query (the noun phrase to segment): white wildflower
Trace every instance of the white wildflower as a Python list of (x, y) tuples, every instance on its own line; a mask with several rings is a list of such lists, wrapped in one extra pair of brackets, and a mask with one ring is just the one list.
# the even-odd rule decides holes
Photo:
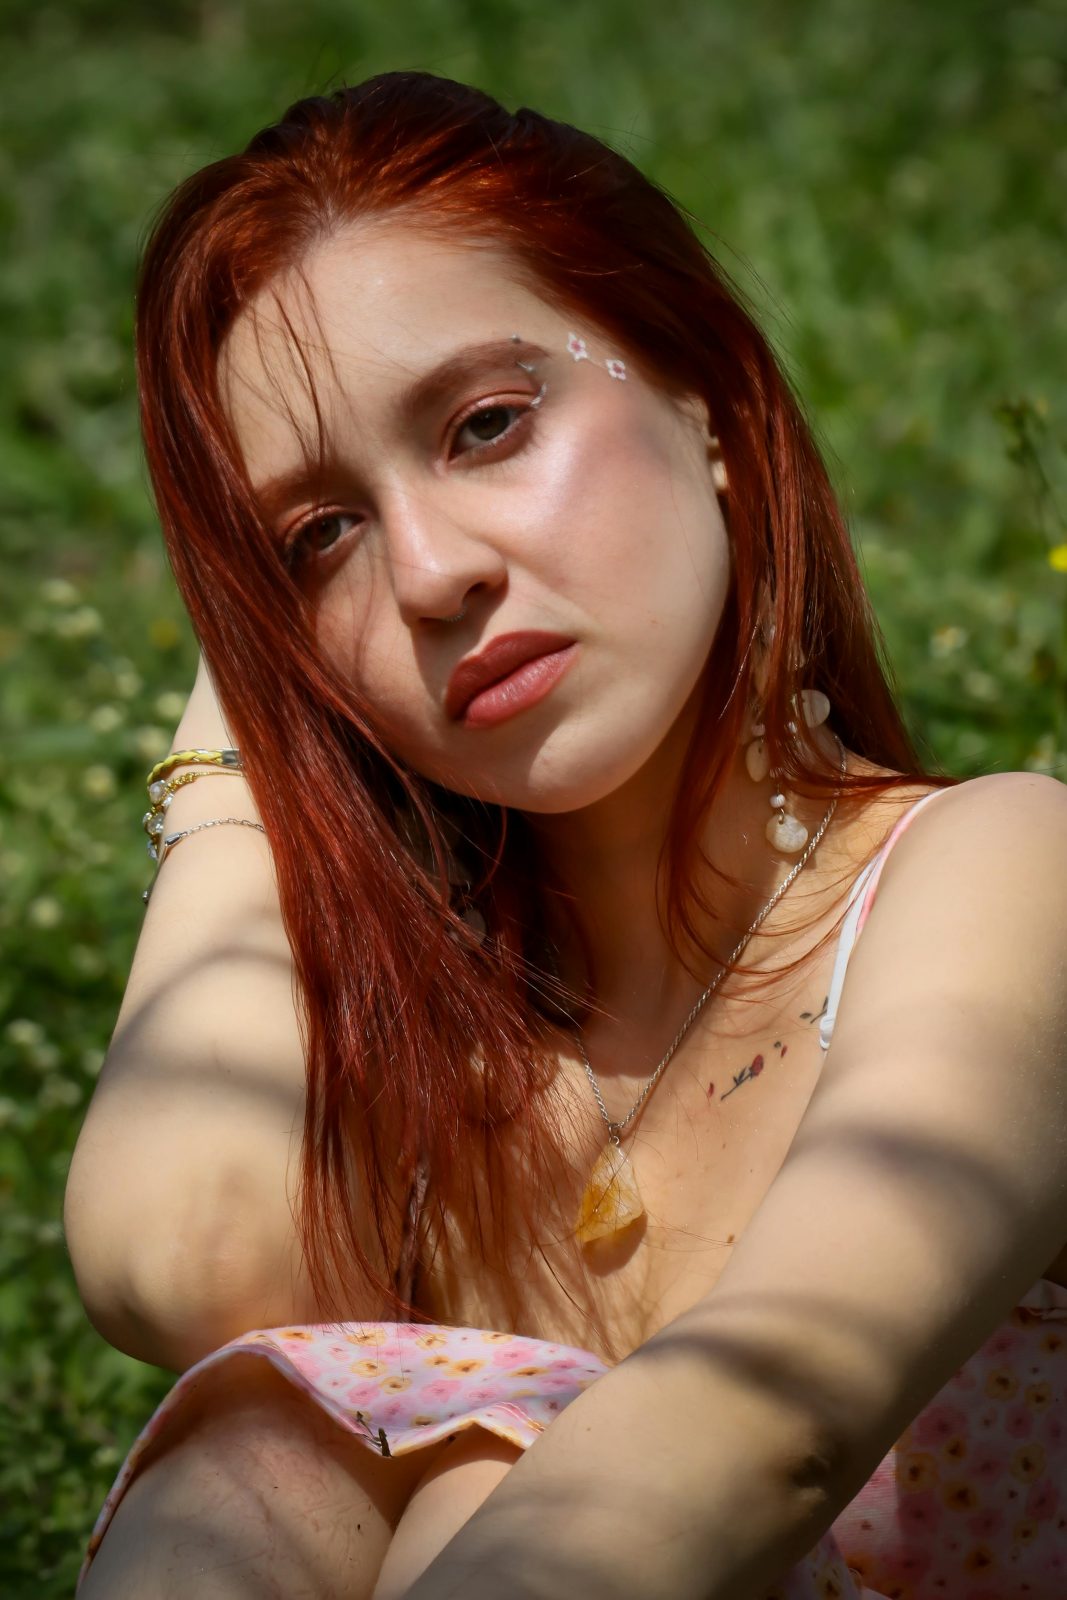
[(61, 577), (54, 577), (43, 580), (38, 587), (38, 593), (41, 599), (48, 604), (59, 606), (72, 606), (78, 604), (81, 598), (79, 591), (69, 580)]
[(124, 712), (119, 708), (109, 703), (96, 706), (87, 718), (90, 728), (95, 732), (105, 734), (112, 732), (124, 722)]
[(4, 1030), (4, 1037), (10, 1043), (23, 1048), (41, 1044), (46, 1036), (43, 1028), (36, 1020), (28, 1018), (16, 1018), (9, 1021)]
[(79, 1085), (69, 1079), (61, 1077), (54, 1077), (46, 1080), (37, 1097), (39, 1106), (43, 1109), (48, 1110), (59, 1108), (72, 1108), (82, 1101), (82, 1091)]
[(92, 764), (84, 770), (81, 777), (81, 787), (84, 794), (92, 799), (102, 800), (110, 798), (116, 793), (117, 786), (114, 771), (104, 764)]
[(99, 634), (103, 625), (103, 620), (100, 614), (94, 607), (82, 606), (75, 610), (57, 615), (52, 624), (52, 632), (59, 637), (69, 639), (80, 639)]
[(947, 625), (937, 629), (930, 637), (929, 644), (930, 654), (936, 658), (944, 658), (962, 649), (968, 641), (969, 636), (967, 630), (956, 625)]
[(55, 928), (63, 921), (64, 913), (62, 905), (54, 896), (42, 895), (31, 901), (26, 910), (27, 919), (32, 926), (43, 929)]
[(153, 708), (155, 714), (166, 722), (176, 722), (180, 720), (187, 706), (188, 696), (177, 691), (169, 690), (160, 694), (155, 700)]
[(159, 726), (144, 726), (135, 730), (134, 737), (135, 749), (139, 758), (154, 764), (165, 756), (171, 745), (171, 735)]

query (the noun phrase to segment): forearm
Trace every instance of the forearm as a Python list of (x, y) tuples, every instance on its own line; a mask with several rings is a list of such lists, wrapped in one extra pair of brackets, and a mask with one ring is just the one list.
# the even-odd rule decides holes
[[(139, 1358), (179, 1370), (246, 1327), (291, 1319), (302, 1309), (302, 1262), (290, 1212), (305, 1094), (303, 1049), (294, 1001), (292, 957), (284, 929), (265, 835), (249, 827), (203, 829), (168, 852), (147, 906), (133, 964), (102, 1071), (75, 1149), (67, 1185), (65, 1211), (67, 1242), (86, 1309), (104, 1337)], [(167, 813), (168, 832), (230, 815), (258, 819), (245, 777), (211, 774), (179, 788)], [(205, 675), (200, 674), (170, 749), (226, 747), (232, 742)]]
[(515, 1467), (411, 1590), (406, 1600), (607, 1600), (756, 1600), (816, 1545), (836, 1513), (818, 1444), (801, 1404), (790, 1400), (745, 1349), (734, 1349), (724, 1326), (719, 1337), (704, 1316), (699, 1322), (677, 1321), (573, 1401)]

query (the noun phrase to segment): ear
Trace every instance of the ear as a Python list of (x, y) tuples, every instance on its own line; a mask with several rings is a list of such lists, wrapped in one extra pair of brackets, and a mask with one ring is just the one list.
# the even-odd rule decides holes
[(709, 434), (707, 449), (708, 457), (711, 467), (713, 484), (717, 493), (722, 494), (728, 491), (728, 483), (726, 469), (717, 435)]
[(717, 493), (722, 494), (727, 490), (727, 477), (720, 444), (707, 403), (695, 392), (676, 400), (680, 412), (699, 432), (703, 439), (708, 460), (711, 467), (713, 484)]

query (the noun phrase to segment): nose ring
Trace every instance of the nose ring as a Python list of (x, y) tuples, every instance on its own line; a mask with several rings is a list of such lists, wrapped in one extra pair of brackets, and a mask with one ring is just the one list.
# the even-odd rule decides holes
[(462, 619), (465, 616), (467, 607), (465, 603), (461, 610), (453, 616), (446, 618), (438, 619), (445, 623), (452, 623)]

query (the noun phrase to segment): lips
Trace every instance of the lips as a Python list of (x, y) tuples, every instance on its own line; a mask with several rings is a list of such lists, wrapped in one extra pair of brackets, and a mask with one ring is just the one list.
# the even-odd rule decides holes
[(542, 656), (565, 648), (574, 642), (570, 637), (544, 631), (527, 631), (503, 635), (496, 638), (481, 652), (460, 662), (449, 679), (444, 704), (446, 714), (453, 720), (461, 718), (473, 698), (491, 685), (500, 682), (525, 664)]

